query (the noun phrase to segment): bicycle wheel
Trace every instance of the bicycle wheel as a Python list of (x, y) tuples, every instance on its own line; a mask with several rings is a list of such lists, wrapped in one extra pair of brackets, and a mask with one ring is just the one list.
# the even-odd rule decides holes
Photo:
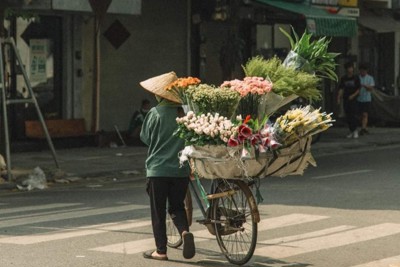
[(240, 265), (247, 263), (253, 255), (256, 246), (257, 238), (257, 224), (259, 220), (258, 213), (253, 211), (256, 210), (254, 198), (250, 189), (243, 181), (237, 180), (231, 181), (223, 180), (218, 182), (215, 191), (216, 198), (212, 202), (212, 220), (215, 220), (215, 230), (218, 243), (223, 253), (230, 263)]
[[(167, 231), (167, 246), (173, 248), (177, 248), (183, 244), (183, 241), (179, 233), (177, 228), (176, 228), (170, 215), (167, 210), (166, 233)], [(189, 188), (188, 190), (184, 201), (185, 203), (185, 209), (188, 221), (188, 222), (189, 227), (192, 223), (192, 209), (193, 211), (191, 195)]]

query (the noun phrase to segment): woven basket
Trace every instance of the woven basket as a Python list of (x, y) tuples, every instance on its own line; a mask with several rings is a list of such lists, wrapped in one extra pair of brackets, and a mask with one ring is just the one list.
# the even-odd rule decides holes
[(255, 177), (264, 178), (268, 176), (277, 176), (281, 177), (289, 175), (301, 175), (309, 164), (316, 165), (310, 152), (311, 138), (306, 139), (302, 139), (288, 147), (280, 150), (279, 153), (275, 153), (269, 152), (257, 158), (242, 160), (240, 154), (230, 148), (223, 146), (194, 147), (196, 153), (190, 156), (190, 164), (193, 171), (202, 178), (213, 179), (219, 178), (232, 179), (246, 179), (250, 177)]

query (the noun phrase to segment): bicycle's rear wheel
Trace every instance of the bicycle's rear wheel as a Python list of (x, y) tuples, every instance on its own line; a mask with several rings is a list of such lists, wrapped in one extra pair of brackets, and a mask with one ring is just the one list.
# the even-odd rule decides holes
[(240, 265), (244, 264), (250, 260), (253, 255), (256, 246), (257, 238), (257, 220), (256, 215), (252, 210), (252, 205), (256, 205), (250, 188), (242, 181), (238, 180), (223, 180), (216, 185), (215, 194), (221, 193), (222, 197), (215, 198), (212, 202), (212, 220), (215, 220), (215, 230), (218, 243), (223, 253), (230, 263)]
[[(166, 230), (167, 234), (167, 246), (173, 248), (177, 248), (183, 244), (183, 241), (179, 233), (177, 228), (176, 228), (170, 215), (167, 210)], [(189, 188), (188, 189), (185, 199), (185, 209), (188, 221), (189, 227), (192, 223), (192, 211), (193, 209), (191, 196)]]

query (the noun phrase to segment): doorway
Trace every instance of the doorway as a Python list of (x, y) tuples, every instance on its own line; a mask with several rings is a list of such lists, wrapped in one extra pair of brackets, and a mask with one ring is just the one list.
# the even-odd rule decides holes
[[(62, 89), (62, 18), (54, 16), (39, 16), (39, 19), (34, 21), (28, 21), (20, 19), (16, 19), (14, 33), (18, 49), (33, 90), (38, 102), (41, 111), (45, 119), (58, 119), (62, 118), (62, 98), (63, 94)], [(19, 105), (14, 108), (10, 127), (13, 134), (17, 139), (21, 139), (25, 138), (25, 130), (24, 126), (26, 120), (38, 120), (38, 115), (33, 105)], [(16, 96), (21, 98), (28, 97), (28, 91), (20, 67), (13, 61), (12, 74), (15, 81), (12, 85), (11, 91), (14, 91)]]

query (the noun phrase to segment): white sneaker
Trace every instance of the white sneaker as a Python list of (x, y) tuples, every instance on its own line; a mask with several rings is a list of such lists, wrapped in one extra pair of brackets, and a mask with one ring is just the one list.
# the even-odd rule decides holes
[(353, 133), (353, 138), (357, 139), (358, 137), (359, 139), (359, 135), (357, 130), (356, 129)]
[(346, 137), (346, 138), (351, 139), (349, 138), (353, 138), (354, 134), (354, 132), (349, 133)]

